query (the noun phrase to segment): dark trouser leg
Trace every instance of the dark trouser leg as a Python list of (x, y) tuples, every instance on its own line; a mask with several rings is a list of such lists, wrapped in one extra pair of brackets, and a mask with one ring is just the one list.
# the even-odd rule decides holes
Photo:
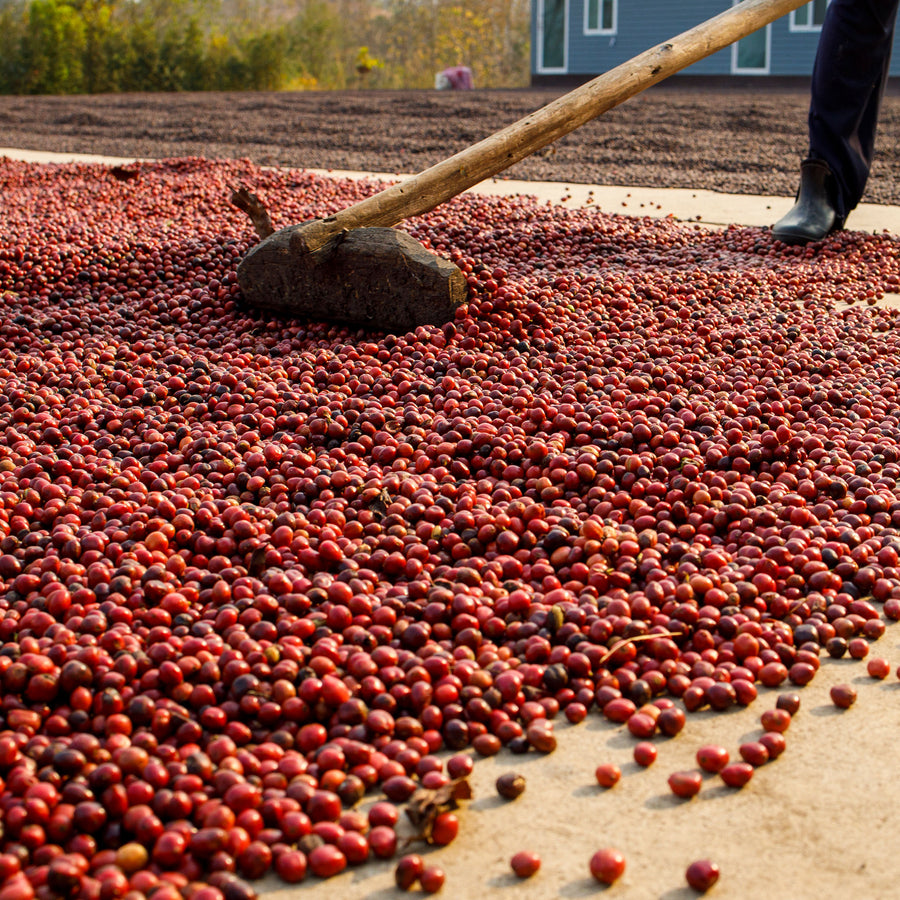
[(810, 156), (826, 161), (834, 176), (838, 195), (834, 200), (840, 224), (859, 202), (864, 191), (873, 156), (878, 113), (889, 69), (895, 22), (899, 0), (832, 0), (828, 8), (819, 43), (813, 72), (809, 124)]

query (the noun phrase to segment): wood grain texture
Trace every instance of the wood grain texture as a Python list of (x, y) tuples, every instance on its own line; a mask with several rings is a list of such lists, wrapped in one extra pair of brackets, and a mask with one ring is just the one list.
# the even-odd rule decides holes
[(499, 173), (628, 99), (697, 61), (722, 49), (802, 5), (806, 0), (745, 0), (717, 16), (655, 47), (564, 95), (546, 106), (464, 150), (412, 177), (329, 217), (307, 224), (293, 238), (297, 249), (315, 250), (341, 231), (369, 226), (391, 226), (406, 218), (424, 213), (480, 182)]

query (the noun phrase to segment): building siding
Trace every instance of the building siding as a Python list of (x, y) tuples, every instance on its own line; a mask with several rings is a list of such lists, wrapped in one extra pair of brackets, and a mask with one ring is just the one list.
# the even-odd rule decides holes
[[(593, 77), (610, 69), (722, 12), (730, 4), (719, 0), (619, 0), (617, 30), (615, 35), (584, 34), (585, 0), (567, 0), (567, 29), (566, 76)], [(790, 31), (789, 17), (785, 16), (772, 24), (768, 74), (772, 76), (809, 76), (812, 69), (819, 32)], [(727, 48), (683, 70), (686, 75), (723, 76), (732, 75), (732, 48)], [(540, 76), (541, 70), (537, 56), (540, 0), (532, 0), (532, 75)], [(900, 75), (900, 50), (896, 36), (890, 75)]]

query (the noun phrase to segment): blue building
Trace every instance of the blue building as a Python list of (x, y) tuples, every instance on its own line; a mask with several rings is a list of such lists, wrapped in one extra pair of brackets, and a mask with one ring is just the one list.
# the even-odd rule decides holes
[[(683, 32), (718, 14), (738, 0), (532, 0), (532, 83), (537, 84), (586, 81)], [(828, 0), (813, 0), (795, 11), (733, 45), (684, 70), (685, 74), (701, 76), (810, 76), (817, 43)], [(891, 74), (900, 74), (900, 52), (894, 51)]]

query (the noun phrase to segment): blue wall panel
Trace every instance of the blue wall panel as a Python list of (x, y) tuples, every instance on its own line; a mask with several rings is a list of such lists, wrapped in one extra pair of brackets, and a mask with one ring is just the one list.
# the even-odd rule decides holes
[[(585, 0), (567, 0), (568, 23), (567, 74), (590, 77), (606, 71), (631, 59), (640, 53), (711, 18), (730, 6), (728, 0), (618, 0), (617, 34), (613, 35), (584, 34)], [(785, 16), (772, 24), (769, 60), (769, 75), (810, 76), (818, 38), (818, 32), (792, 32), (789, 27), (789, 17)], [(685, 75), (732, 75), (732, 49), (728, 48), (684, 70)], [(540, 0), (532, 0), (532, 48), (538, 47), (538, 21)], [(891, 75), (900, 75), (900, 47), (893, 54)], [(534, 51), (532, 57), (532, 74), (541, 76)]]

